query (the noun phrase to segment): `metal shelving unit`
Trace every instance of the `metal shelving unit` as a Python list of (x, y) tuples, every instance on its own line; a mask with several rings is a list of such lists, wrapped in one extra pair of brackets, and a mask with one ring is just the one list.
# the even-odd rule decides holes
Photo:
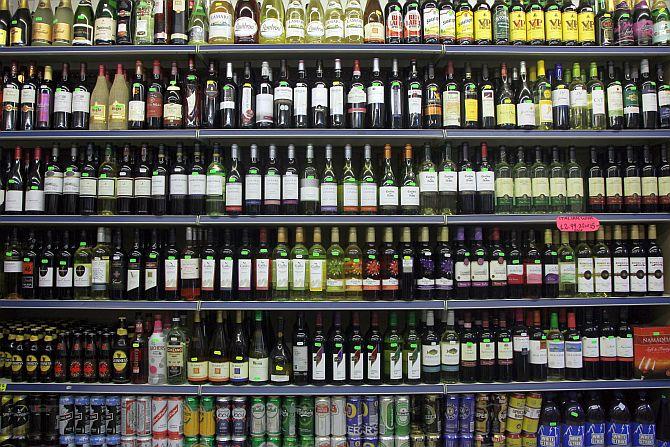
[(0, 225), (38, 225), (61, 226), (97, 226), (101, 225), (108, 226), (124, 225), (147, 226), (160, 226), (193, 225), (197, 225), (198, 221), (198, 216), (157, 216), (150, 215), (146, 216), (123, 216), (119, 215), (111, 216), (93, 215), (89, 216), (45, 215), (0, 215)]
[(163, 129), (161, 130), (63, 130), (7, 131), (0, 132), (0, 141), (28, 141), (32, 142), (39, 141), (81, 141), (85, 142), (92, 141), (98, 142), (117, 141), (125, 141), (134, 140), (138, 142), (150, 141), (154, 142), (163, 141), (173, 142), (182, 141), (193, 141), (197, 140), (197, 130), (181, 129)]
[(475, 129), (444, 129), (444, 139), (448, 141), (484, 141), (490, 144), (547, 144), (551, 143), (564, 144), (573, 144), (579, 146), (589, 145), (596, 141), (600, 144), (610, 143), (617, 144), (624, 144), (630, 142), (664, 142), (670, 139), (670, 130), (624, 130), (620, 131), (612, 130), (552, 130), (548, 131), (534, 130), (497, 130)]
[(434, 216), (373, 215), (315, 215), (311, 216), (299, 215), (280, 215), (274, 216), (254, 215), (245, 215), (235, 216), (230, 215), (226, 216), (199, 216), (198, 225), (263, 225), (267, 226), (320, 225), (444, 225), (444, 217), (440, 215)]
[(618, 297), (596, 298), (552, 298), (530, 299), (516, 299), (450, 300), (446, 302), (447, 308), (451, 310), (467, 310), (484, 309), (507, 308), (545, 308), (568, 307), (605, 307), (628, 306), (666, 306), (670, 305), (670, 296), (647, 296), (643, 297)]
[(419, 300), (417, 301), (268, 301), (264, 302), (260, 301), (249, 301), (215, 302), (205, 301), (201, 302), (199, 309), (202, 310), (291, 310), (295, 311), (300, 310), (310, 311), (327, 310), (440, 310), (444, 309), (444, 301), (436, 300)]
[(377, 145), (389, 143), (396, 144), (434, 142), (441, 141), (444, 137), (442, 130), (438, 129), (430, 130), (390, 129), (254, 129), (250, 130), (238, 129), (203, 129), (198, 132), (198, 138), (203, 141), (239, 143), (243, 145), (254, 143), (301, 144), (315, 143), (320, 145), (326, 142), (337, 144), (345, 144), (360, 145), (368, 143)]
[(311, 66), (314, 59), (324, 59), (327, 65), (331, 64), (330, 58), (350, 59), (357, 58), (368, 58), (377, 57), (387, 59), (395, 57), (411, 57), (425, 59), (438, 59), (443, 55), (444, 47), (439, 44), (413, 44), (381, 45), (359, 44), (296, 44), (278, 45), (256, 44), (250, 45), (231, 44), (227, 45), (201, 45), (197, 47), (198, 54), (206, 59), (245, 60), (263, 60), (294, 59), (296, 64), (298, 59), (305, 59)]
[(670, 57), (670, 47), (632, 47), (610, 46), (606, 47), (598, 46), (547, 46), (509, 45), (505, 46), (495, 45), (443, 45), (443, 52), (449, 58), (478, 59), (495, 58), (500, 61), (501, 53), (507, 59), (514, 59), (527, 57), (537, 59), (581, 58), (596, 59), (601, 58), (614, 59), (639, 58), (643, 54), (647, 58)]
[(449, 384), (445, 385), (445, 394), (468, 393), (512, 392), (531, 392), (587, 390), (641, 389), (649, 389), (670, 388), (670, 379), (660, 380), (648, 380), (635, 379), (631, 380), (593, 380), (571, 381), (541, 382), (521, 382), (499, 383)]
[[(552, 224), (556, 224), (556, 218), (560, 216), (564, 217), (570, 215), (569, 213), (555, 214), (491, 214), (451, 215), (445, 216), (446, 223), (452, 225), (529, 225)], [(641, 224), (661, 222), (670, 222), (670, 214), (666, 213), (582, 213), (573, 215), (578, 216), (591, 216), (597, 218), (601, 223), (608, 224), (614, 224), (618, 223), (623, 224)]]
[[(39, 62), (74, 62), (78, 61), (89, 62), (125, 62), (130, 65), (137, 58), (147, 60), (155, 58), (165, 60), (184, 59), (191, 55), (195, 55), (199, 49), (194, 45), (134, 45), (120, 46), (44, 46), (8, 47), (0, 48), (0, 56), (5, 60), (26, 60), (39, 58)], [(72, 66), (73, 73), (78, 71), (78, 67)], [(97, 68), (89, 65), (88, 70)]]
[(0, 308), (5, 309), (52, 309), (75, 310), (176, 310), (193, 311), (198, 310), (199, 305), (199, 301), (132, 301), (122, 300), (118, 301), (106, 300), (64, 300), (0, 299)]
[(159, 395), (198, 395), (200, 390), (199, 385), (145, 385), (101, 383), (93, 383), (89, 384), (79, 383), (11, 383), (4, 381), (0, 383), (0, 391), (16, 393), (52, 393), (75, 394), (136, 394)]
[(270, 385), (263, 385), (259, 386), (249, 385), (238, 386), (228, 385), (221, 386), (213, 385), (202, 385), (199, 392), (203, 395), (234, 395), (244, 396), (267, 395), (280, 395), (284, 396), (301, 395), (359, 395), (363, 394), (374, 395), (417, 394), (442, 394), (445, 387), (441, 384), (431, 385), (427, 384), (409, 385), (401, 384), (399, 385), (307, 385), (303, 386), (295, 385), (276, 386)]

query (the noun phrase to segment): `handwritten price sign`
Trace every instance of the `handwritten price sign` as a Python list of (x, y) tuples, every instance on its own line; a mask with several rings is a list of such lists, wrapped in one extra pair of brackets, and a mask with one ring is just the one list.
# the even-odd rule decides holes
[(560, 231), (569, 232), (594, 232), (598, 230), (600, 226), (600, 222), (596, 217), (590, 216), (560, 216), (556, 218), (556, 226)]

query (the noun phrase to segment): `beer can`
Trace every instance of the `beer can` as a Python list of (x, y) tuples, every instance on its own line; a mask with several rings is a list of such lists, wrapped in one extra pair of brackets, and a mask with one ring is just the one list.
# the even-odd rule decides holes
[(184, 442), (183, 443), (184, 447), (193, 447), (199, 445), (199, 440), (198, 436), (189, 436), (184, 438)]
[(359, 436), (347, 436), (347, 447), (362, 447), (362, 438)]
[(315, 441), (315, 437), (310, 435), (306, 435), (308, 436), (299, 436), (298, 441), (298, 446), (301, 447), (314, 447)]
[(360, 437), (362, 434), (362, 402), (360, 396), (347, 396), (346, 403), (346, 414), (347, 436), (350, 437)]
[(264, 397), (255, 396), (251, 398), (250, 411), (251, 409), (250, 434), (253, 436), (262, 436), (266, 435), (266, 405)]
[(316, 435), (314, 439), (315, 443), (314, 446), (317, 447), (330, 447), (331, 442), (330, 437), (329, 435), (325, 436), (322, 436)]
[[(474, 429), (475, 403), (475, 396), (472, 394), (462, 394), (459, 403), (459, 433), (464, 433), (468, 434), (473, 433)], [(470, 443), (473, 441), (470, 438)]]
[(108, 396), (105, 398), (106, 414), (106, 435), (108, 436), (121, 434), (121, 400), (119, 396)]
[(232, 438), (229, 436), (217, 436), (216, 439), (216, 447), (230, 447), (232, 443)]
[(282, 446), (285, 447), (298, 447), (298, 438), (294, 436), (284, 436)]
[(168, 440), (167, 436), (152, 436), (152, 441), (151, 446), (154, 447), (168, 447)]
[(214, 447), (216, 441), (215, 437), (211, 436), (200, 436), (199, 441), (199, 447)]
[(123, 396), (121, 399), (121, 436), (134, 436), (137, 432), (137, 401), (135, 396)]
[(522, 425), (522, 431), (529, 433), (536, 433), (538, 428), (542, 402), (542, 395), (539, 393), (526, 393), (525, 407)]
[(508, 433), (506, 437), (505, 446), (508, 447), (520, 447), (522, 446), (522, 442), (521, 435), (516, 433)]
[(199, 433), (199, 401), (197, 397), (189, 396), (185, 398), (183, 410), (183, 433), (186, 438), (198, 437)]
[(365, 395), (362, 401), (362, 428), (363, 436), (367, 438), (377, 437), (379, 432), (379, 405), (377, 396), (373, 396)]
[[(3, 421), (0, 424), (0, 438), (5, 440), (9, 438), (12, 434), (12, 396), (7, 394), (3, 395), (0, 395), (0, 421)], [(0, 366), (2, 366), (3, 359), (4, 358), (0, 357)], [(59, 419), (57, 414), (57, 428)]]
[(129, 436), (121, 436), (121, 442), (120, 446), (123, 447), (136, 447), (136, 437), (133, 435)]
[(232, 436), (231, 428), (232, 416), (231, 412), (232, 408), (232, 401), (231, 397), (216, 397), (216, 411), (215, 415), (216, 419), (216, 433), (217, 437), (224, 436)]
[(136, 413), (136, 436), (151, 436), (152, 424), (152, 413), (151, 402), (152, 398), (149, 396), (137, 396), (136, 401), (137, 412)]
[(346, 436), (331, 436), (330, 439), (330, 447), (347, 447), (347, 440)]
[(331, 436), (330, 404), (330, 398), (328, 397), (319, 396), (315, 398), (314, 411), (314, 431), (317, 438), (321, 436)]
[(75, 434), (75, 446), (78, 447), (90, 447), (90, 438), (88, 434)]
[(266, 431), (269, 436), (277, 436), (281, 435), (281, 416), (280, 412), (281, 408), (281, 398), (277, 396), (268, 396), (266, 403)]
[(65, 435), (74, 435), (74, 397), (70, 395), (64, 395), (59, 397), (59, 413), (58, 420), (59, 434), (61, 437)]
[(395, 436), (408, 436), (410, 433), (410, 400), (409, 396), (403, 395), (394, 396), (395, 402)]
[(500, 434), (505, 432), (506, 428), (506, 424), (508, 403), (507, 394), (505, 393), (494, 393), (492, 397), (491, 425), (491, 432), (495, 434)]
[(423, 396), (423, 406), (422, 410), (423, 422), (422, 424), (424, 433), (429, 435), (436, 434), (440, 434), (441, 425), (440, 420), (439, 399), (440, 399), (438, 395), (431, 394)]
[[(50, 394), (43, 397), (43, 426), (42, 439), (44, 443), (54, 445), (57, 443), (59, 434), (58, 424), (59, 404), (58, 395)], [(3, 425), (0, 421), (0, 437), (3, 430), (2, 427)], [(0, 409), (0, 420), (2, 419), (1, 408)]]
[(90, 446), (93, 447), (104, 447), (106, 444), (105, 436), (101, 435), (91, 435), (89, 439)]
[(177, 396), (169, 396), (167, 402), (167, 429), (168, 437), (183, 435), (183, 416), (184, 398)]
[(475, 400), (475, 431), (481, 433), (489, 433), (491, 428), (491, 423), (489, 417), (489, 394), (483, 393), (477, 393)]
[(522, 393), (514, 393), (509, 396), (508, 407), (508, 412), (506, 422), (506, 431), (510, 434), (520, 434), (522, 428), (522, 424), (525, 411), (525, 395)]
[[(247, 411), (247, 401), (246, 397), (233, 397), (232, 418), (232, 431), (233, 437), (245, 437), (247, 432), (247, 420), (248, 416)], [(233, 439), (233, 443), (236, 441)]]
[(410, 437), (409, 435), (397, 436), (397, 435), (393, 438), (395, 438), (395, 447), (410, 447)]
[(362, 447), (378, 447), (378, 438), (376, 437), (367, 437), (362, 439)]
[(75, 438), (73, 434), (69, 434), (65, 435), (61, 435), (59, 438), (59, 446), (62, 447), (75, 447)]
[(281, 447), (281, 436), (267, 436), (266, 441), (266, 447)]
[(444, 433), (442, 439), (443, 439), (442, 446), (445, 447), (458, 447), (458, 434), (456, 433)]
[(281, 430), (285, 441), (287, 437), (295, 437), (297, 434), (297, 401), (295, 397), (291, 396), (287, 396), (282, 399), (281, 414)]
[(215, 412), (215, 398), (211, 396), (204, 396), (200, 398), (199, 411), (199, 432), (201, 437), (214, 437), (216, 433)]
[(115, 447), (120, 446), (121, 442), (121, 436), (117, 434), (113, 434), (115, 435), (107, 435), (105, 438), (107, 447)]
[(152, 439), (150, 435), (148, 436), (140, 436), (136, 437), (136, 447), (151, 447), (152, 445)]
[(252, 436), (250, 440), (250, 447), (265, 447), (266, 443), (266, 439), (265, 436)]
[[(298, 430), (298, 434), (301, 438), (306, 437), (312, 437), (314, 434), (314, 399), (309, 396), (300, 396), (297, 407)], [(300, 444), (302, 442), (299, 438)]]
[(426, 445), (426, 447), (439, 447), (440, 441), (440, 435), (438, 434), (428, 434), (425, 439)]
[(74, 399), (74, 423), (75, 435), (82, 434), (90, 434), (89, 415), (89, 410), (90, 400), (89, 396), (76, 396)]
[(394, 429), (395, 405), (393, 396), (379, 396), (378, 400), (379, 402), (379, 427), (378, 431), (380, 438), (380, 444), (382, 444), (382, 437), (387, 436), (394, 436)]
[(102, 396), (90, 396), (89, 419), (90, 435), (106, 435), (106, 411), (105, 398)]
[(380, 435), (378, 439), (378, 443), (379, 447), (395, 447), (395, 437), (392, 435), (386, 435), (382, 436)]
[(443, 420), (442, 429), (443, 433), (457, 433), (459, 425), (459, 396), (454, 394), (447, 394), (443, 400)]
[[(492, 439), (493, 447), (505, 447), (506, 439), (506, 438), (505, 434), (501, 433), (495, 433), (492, 435)], [(537, 446), (532, 446), (535, 447)]]
[(27, 409), (26, 413), (28, 421), (26, 426), (30, 428), (27, 432), (27, 439), (29, 444), (38, 444), (42, 439), (42, 434), (44, 431), (43, 417), (44, 413), (42, 396), (33, 394), (26, 397), (26, 401)]
[(473, 434), (471, 433), (459, 433), (459, 442), (458, 447), (473, 447)]
[(413, 447), (425, 447), (425, 435), (422, 433), (412, 433), (410, 436), (410, 445)]
[(330, 400), (331, 436), (345, 436), (347, 433), (346, 410), (346, 397), (342, 396), (332, 396)]
[(247, 441), (246, 436), (241, 436), (243, 437), (233, 437), (231, 443), (231, 447), (246, 447), (247, 445)]
[[(474, 447), (485, 447), (484, 443), (485, 441), (485, 434), (479, 432), (475, 432), (473, 436), (474, 442)], [(486, 436), (488, 437), (488, 433)]]
[(170, 447), (183, 447), (184, 445), (184, 437), (181, 435), (169, 435), (168, 438), (168, 442), (167, 446)]
[(168, 401), (166, 397), (162, 396), (154, 396), (151, 400), (151, 420), (152, 418), (151, 428), (152, 436), (167, 437), (168, 431), (167, 422), (168, 424)]
[(537, 434), (535, 433), (522, 433), (521, 438), (521, 443), (522, 447), (536, 447), (537, 445)]

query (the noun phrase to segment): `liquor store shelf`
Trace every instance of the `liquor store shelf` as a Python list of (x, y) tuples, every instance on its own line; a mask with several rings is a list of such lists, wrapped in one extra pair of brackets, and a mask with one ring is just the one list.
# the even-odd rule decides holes
[(85, 142), (92, 141), (102, 142), (111, 141), (135, 141), (139, 142), (148, 141), (168, 141), (175, 142), (179, 141), (184, 142), (193, 140), (197, 140), (197, 131), (188, 129), (163, 129), (161, 130), (76, 130), (10, 131), (0, 132), (0, 141), (40, 141), (51, 142), (56, 140), (69, 141), (81, 141)]
[(378, 395), (417, 394), (440, 394), (444, 393), (444, 385), (440, 384), (423, 384), (411, 385), (401, 384), (399, 385), (307, 385), (302, 386), (298, 385), (286, 385), (282, 386), (264, 385), (256, 386), (252, 385), (234, 386), (202, 385), (200, 390), (202, 395), (244, 395), (248, 396), (261, 395), (282, 395), (286, 396), (297, 395), (355, 395), (359, 394)]
[[(444, 54), (444, 46), (437, 44), (401, 44), (387, 45), (353, 44), (298, 44), (276, 45), (271, 44), (233, 45), (198, 45), (197, 53), (207, 59), (244, 60), (251, 58), (256, 60), (298, 59), (310, 60), (328, 58), (341, 58), (348, 59), (357, 58), (368, 59), (373, 57), (386, 58), (396, 57), (425, 59), (430, 58), (436, 59)], [(669, 50), (664, 54), (670, 54)]]
[[(461, 215), (449, 215), (445, 216), (447, 224), (454, 225), (485, 225), (528, 224), (532, 225), (549, 224), (555, 224), (558, 216), (571, 216), (570, 214), (551, 214), (495, 214)], [(670, 214), (666, 213), (584, 213), (582, 214), (573, 214), (572, 216), (590, 216), (597, 218), (601, 223), (610, 224), (620, 223), (621, 224), (640, 224), (670, 221)]]
[(570, 381), (526, 382), (492, 383), (477, 383), (467, 384), (461, 383), (445, 385), (445, 394), (470, 393), (509, 392), (530, 392), (588, 390), (640, 389), (649, 389), (670, 388), (670, 380), (666, 379), (649, 380), (637, 379), (629, 380), (592, 380)]
[(378, 145), (387, 143), (396, 145), (408, 143), (420, 143), (444, 140), (444, 132), (439, 129), (426, 129), (422, 130), (404, 129), (253, 129), (249, 130), (241, 129), (200, 129), (198, 133), (198, 138), (203, 141), (239, 143), (281, 142), (285, 144), (296, 143), (342, 143), (362, 144), (367, 143)]
[(667, 141), (670, 137), (670, 130), (624, 130), (620, 131), (614, 130), (551, 130), (547, 131), (537, 130), (458, 129), (445, 129), (444, 134), (444, 140), (452, 141), (474, 140), (497, 144), (541, 144), (552, 143), (581, 146), (593, 144), (596, 140), (600, 144), (610, 143), (627, 144), (632, 141), (645, 142), (656, 142)]
[(148, 385), (97, 383), (10, 383), (5, 380), (0, 383), (0, 392), (25, 393), (49, 393), (82, 394), (146, 394), (161, 395), (165, 394), (170, 395), (198, 395), (201, 388), (197, 385)]
[(661, 58), (670, 56), (670, 47), (643, 47), (599, 46), (543, 46), (513, 45), (509, 46), (489, 45), (443, 45), (443, 52), (450, 59), (456, 58), (479, 59), (490, 57), (494, 57), (500, 60), (501, 53), (507, 58), (531, 57), (541, 59), (568, 58), (617, 58), (640, 57), (640, 53), (644, 53), (644, 57), (652, 58), (657, 57)]
[(161, 301), (65, 300), (15, 299), (0, 299), (0, 309), (101, 310), (161, 310), (165, 311), (226, 310), (284, 310), (288, 311), (349, 310), (439, 310), (443, 309), (458, 310), (492, 309), (497, 308), (544, 308), (565, 307), (670, 306), (670, 296), (643, 296), (639, 297), (575, 298), (510, 299), (454, 300), (372, 301), (197, 301)]

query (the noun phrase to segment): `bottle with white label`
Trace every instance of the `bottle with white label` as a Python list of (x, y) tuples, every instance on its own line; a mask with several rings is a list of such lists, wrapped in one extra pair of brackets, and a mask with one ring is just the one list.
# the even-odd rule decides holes
[(94, 299), (109, 299), (111, 249), (110, 244), (111, 240), (107, 239), (105, 228), (99, 227), (97, 231), (97, 245), (91, 249), (91, 294)]
[(587, 241), (587, 233), (583, 232), (578, 232), (578, 242), (575, 248), (576, 262), (577, 292), (577, 296), (582, 297), (594, 296), (594, 261), (592, 248)]
[(239, 158), (239, 151), (237, 143), (236, 144), (231, 145), (231, 160), (230, 165), (225, 183), (225, 190), (224, 194), (225, 200), (225, 212), (228, 214), (238, 214), (242, 213), (243, 207), (243, 186), (242, 167)]
[(630, 268), (630, 295), (637, 296), (643, 296), (647, 295), (647, 251), (641, 241), (644, 237), (644, 227), (640, 225), (630, 225), (630, 240), (628, 244)]
[(412, 311), (407, 315), (406, 327), (403, 336), (404, 341), (403, 350), (403, 368), (406, 374), (404, 383), (411, 384), (417, 384), (421, 382), (422, 348), (422, 342), (420, 332), (417, 330), (416, 313)]
[(257, 86), (256, 90), (255, 105), (256, 103), (255, 116), (255, 123), (258, 128), (268, 128), (273, 126), (275, 117), (274, 116), (274, 95), (272, 81), (270, 80), (271, 74), (271, 69), (267, 61), (263, 61), (261, 68), (261, 78)]
[(273, 300), (285, 300), (289, 298), (290, 270), (290, 266), (289, 249), (287, 243), (287, 227), (279, 227), (277, 231), (277, 243), (272, 251), (271, 272), (272, 289), (271, 294)]
[(268, 236), (266, 227), (261, 227), (259, 231), (258, 246), (254, 253), (253, 266), (253, 274), (254, 282), (253, 286), (254, 292), (254, 299), (260, 301), (266, 301), (270, 299), (271, 295), (271, 251), (268, 242)]
[(320, 227), (313, 228), (313, 243), (309, 250), (307, 266), (307, 273), (309, 294), (310, 298), (314, 300), (323, 299), (325, 295), (326, 285), (326, 261), (327, 255), (326, 250), (322, 244), (322, 236)]
[(658, 89), (656, 81), (651, 78), (650, 73), (649, 62), (646, 58), (641, 60), (640, 67), (640, 91), (642, 106), (642, 111), (641, 115), (642, 123), (641, 127), (644, 129), (656, 129), (658, 126)]
[(230, 369), (230, 380), (232, 384), (246, 384), (249, 380), (249, 346), (245, 328), (243, 324), (242, 311), (238, 309), (235, 313), (235, 322), (231, 336), (229, 347)]
[(602, 307), (601, 312), (599, 340), (600, 362), (601, 367), (600, 374), (600, 379), (612, 380), (616, 378), (617, 370), (617, 336), (616, 329), (610, 318), (612, 310)]
[(171, 214), (182, 215), (186, 213), (186, 204), (188, 193), (188, 180), (187, 169), (184, 160), (183, 151), (183, 147), (181, 143), (177, 143), (175, 160), (169, 172), (169, 202)]
[(346, 353), (348, 376), (348, 383), (355, 384), (361, 384), (365, 379), (365, 367), (366, 357), (364, 354), (364, 347), (365, 339), (361, 330), (359, 312), (353, 311), (350, 324), (346, 332), (345, 339), (348, 343), (346, 343)]
[(307, 299), (310, 282), (308, 272), (309, 251), (304, 244), (304, 232), (303, 227), (297, 227), (295, 231), (295, 241), (290, 252), (289, 267), (289, 280), (290, 298), (298, 300)]
[(402, 383), (403, 376), (402, 337), (398, 329), (398, 317), (396, 311), (389, 314), (388, 326), (384, 335), (383, 346), (383, 364), (382, 368), (383, 382), (389, 384), (398, 384)]
[(344, 251), (339, 242), (339, 227), (331, 227), (331, 244), (328, 249), (326, 255), (326, 298), (329, 300), (335, 300), (344, 299), (345, 294)]
[(364, 351), (365, 361), (365, 383), (374, 385), (382, 383), (382, 335), (379, 326), (379, 317), (377, 312), (372, 312), (369, 329), (365, 337), (365, 347)]
[(404, 160), (402, 170), (402, 179), (400, 183), (400, 210), (403, 215), (412, 215), (419, 214), (420, 208), (420, 190), (413, 162), (412, 146), (407, 143), (404, 150)]
[(429, 143), (424, 144), (424, 152), (423, 159), (419, 167), (419, 197), (421, 214), (426, 215), (439, 214), (438, 201), (438, 175), (437, 168), (431, 157), (431, 147)]
[(250, 161), (244, 176), (244, 208), (246, 213), (253, 215), (260, 214), (262, 201), (262, 175), (261, 166), (258, 157), (258, 149), (257, 145), (253, 144), (250, 147)]
[(180, 299), (179, 286), (179, 270), (180, 253), (176, 246), (176, 229), (173, 227), (168, 230), (167, 242), (163, 248), (164, 252), (163, 269), (163, 283), (161, 286), (162, 296), (167, 300), (176, 300)]
[(558, 326), (558, 314), (552, 311), (550, 319), (550, 326), (547, 335), (547, 350), (548, 354), (547, 375), (548, 380), (559, 381), (564, 379), (565, 375), (565, 341), (563, 335)]
[[(279, 77), (275, 82), (273, 96), (273, 113), (276, 128), (289, 128), (293, 126), (294, 100), (294, 90), (292, 81), (289, 78), (289, 73), (286, 60), (282, 58), (280, 65), (280, 72)], [(266, 6), (264, 2), (263, 10)]]
[(167, 380), (166, 357), (166, 334), (164, 334), (160, 315), (157, 314), (153, 325), (153, 331), (148, 341), (148, 363), (149, 367), (148, 376), (148, 383), (154, 385), (165, 384)]
[(267, 337), (265, 333), (263, 324), (262, 311), (255, 311), (254, 316), (254, 323), (249, 346), (249, 351), (248, 355), (249, 361), (249, 380), (250, 384), (258, 385), (267, 383), (269, 379), (269, 356), (267, 342)]
[(310, 383), (309, 370), (309, 332), (306, 325), (304, 312), (299, 311), (297, 317), (292, 336), (292, 352), (291, 350), (293, 383), (297, 385), (305, 385)]
[(202, 243), (200, 256), (201, 262), (200, 270), (201, 274), (201, 299), (204, 301), (212, 301), (219, 298), (217, 293), (218, 283), (217, 279), (218, 267), (217, 239), (213, 228), (206, 228), (205, 237)]
[(384, 148), (384, 162), (383, 173), (380, 179), (379, 196), (379, 207), (382, 214), (397, 214), (399, 203), (399, 187), (394, 173), (392, 159), (392, 152), (390, 144), (386, 144)]
[(607, 128), (608, 118), (606, 112), (605, 86), (598, 76), (598, 68), (596, 62), (591, 62), (589, 68), (589, 73), (590, 79), (587, 84), (587, 96), (588, 118), (589, 128), (595, 130), (603, 130)]
[(605, 227), (601, 226), (596, 232), (595, 239), (595, 243), (592, 248), (594, 260), (594, 269), (593, 273), (594, 279), (594, 288), (595, 296), (602, 297), (606, 297), (612, 295), (612, 259), (609, 247), (610, 237), (611, 239), (610, 227)]
[(308, 121), (308, 89), (304, 61), (299, 61), (298, 75), (299, 81), (296, 83), (294, 104), (295, 110), (295, 127), (302, 128), (311, 125), (312, 128), (324, 128), (328, 126), (329, 106), (329, 89), (324, 77), (323, 63), (321, 59), (317, 60), (316, 75), (309, 88), (310, 92), (309, 111), (309, 115), (310, 119)]
[(530, 330), (530, 341), (529, 345), (530, 361), (530, 380), (535, 381), (546, 381), (548, 377), (548, 360), (547, 337), (541, 325), (541, 314), (539, 310), (535, 310), (533, 313), (533, 326)]
[(340, 186), (338, 189), (338, 196), (341, 196), (341, 200), (338, 200), (341, 205), (341, 209), (344, 214), (359, 214), (359, 182), (356, 174), (354, 171), (352, 160), (352, 149), (351, 145), (347, 144), (344, 151), (344, 164)]
[(426, 313), (425, 325), (421, 340), (422, 348), (422, 356), (421, 369), (423, 382), (428, 383), (439, 383), (440, 379), (441, 352), (440, 351), (440, 337), (436, 334), (434, 324), (434, 312), (429, 309)]
[[(326, 353), (327, 342), (323, 327), (323, 317), (320, 311), (316, 313), (314, 333), (311, 339), (307, 350), (310, 374), (306, 372), (308, 378), (308, 382), (312, 384), (325, 384), (327, 379), (326, 375), (327, 365), (331, 363), (328, 358), (330, 352)], [(334, 318), (336, 323), (339, 315), (337, 311)], [(344, 354), (342, 354), (342, 363), (344, 363)], [(294, 361), (298, 358), (294, 353)], [(296, 340), (294, 337), (294, 347), (296, 344)], [(308, 343), (305, 339), (304, 344)]]
[(574, 62), (572, 70), (572, 81), (569, 85), (570, 126), (570, 129), (577, 130), (588, 129), (589, 120), (588, 99), (588, 93), (586, 84), (582, 81), (581, 74), (581, 67), (579, 62)]
[(179, 286), (181, 299), (191, 301), (200, 299), (201, 290), (201, 270), (200, 254), (197, 241), (197, 229), (190, 227), (186, 227), (185, 244), (180, 256), (179, 275)]
[(570, 380), (581, 380), (583, 373), (583, 346), (580, 332), (576, 325), (576, 319), (574, 310), (567, 313), (567, 330), (564, 334), (565, 350), (565, 379)]
[(662, 250), (656, 241), (657, 233), (656, 225), (649, 225), (647, 233), (647, 290), (650, 295), (663, 294), (664, 292), (664, 260)]
[(74, 289), (73, 294), (74, 299), (89, 299), (92, 295), (91, 291), (92, 277), (92, 257), (91, 248), (88, 244), (88, 235), (86, 230), (82, 230), (78, 247), (74, 253), (73, 260), (74, 271), (73, 285)]
[(33, 153), (28, 174), (26, 178), (26, 187), (24, 208), (26, 213), (33, 214), (43, 214), (45, 210), (44, 171), (42, 160), (42, 149), (39, 147), (34, 147)]
[(187, 213), (191, 215), (201, 215), (205, 213), (205, 200), (207, 193), (207, 166), (205, 163), (203, 153), (201, 152), (199, 143), (195, 143), (191, 158), (191, 165), (188, 172), (187, 188), (188, 192), (187, 203)]
[(320, 182), (318, 173), (314, 161), (314, 150), (313, 145), (309, 144), (306, 148), (306, 154), (305, 163), (301, 172), (299, 184), (300, 208), (301, 212), (305, 214), (311, 215), (319, 213), (320, 193)]

